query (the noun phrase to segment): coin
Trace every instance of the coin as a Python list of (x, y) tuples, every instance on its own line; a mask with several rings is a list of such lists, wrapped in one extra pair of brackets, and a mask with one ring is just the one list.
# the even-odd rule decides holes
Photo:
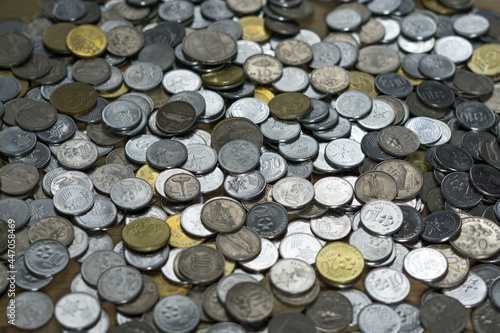
[[(375, 303), (365, 306), (360, 312), (358, 318), (358, 327), (363, 331), (381, 330), (385, 332), (398, 332), (402, 324), (398, 315), (397, 312), (390, 307), (383, 304)], [(380, 318), (384, 318), (384, 320), (380, 320)]]
[(97, 104), (97, 93), (93, 87), (82, 83), (74, 82), (64, 84), (56, 88), (50, 95), (50, 102), (58, 111), (65, 114), (77, 116), (84, 114), (92, 109)]
[[(344, 69), (338, 66), (324, 66), (314, 70), (311, 74), (311, 82), (314, 88), (321, 92), (326, 93), (337, 93), (345, 89), (349, 86), (350, 82), (350, 78), (348, 72)], [(333, 81), (332, 78), (336, 78)]]
[(201, 221), (208, 229), (222, 233), (230, 233), (237, 230), (245, 223), (246, 213), (242, 206), (235, 200), (225, 197), (215, 197), (205, 203), (201, 211)]
[[(42, 292), (28, 291), (20, 293), (13, 298), (14, 302), (16, 302), (16, 309), (17, 311), (15, 325), (18, 329), (35, 330), (40, 328), (49, 322), (54, 312), (54, 305), (50, 297)], [(9, 316), (9, 309), (6, 307), (6, 315)]]
[(127, 246), (136, 251), (141, 252), (151, 252), (160, 249), (166, 245), (170, 236), (170, 227), (162, 220), (151, 217), (145, 217), (134, 220), (125, 226), (122, 232), (122, 237)]
[(421, 307), (420, 316), (423, 327), (431, 331), (448, 332), (459, 332), (463, 330), (467, 322), (466, 309), (457, 299), (443, 295), (437, 295), (424, 302)]
[(67, 48), (75, 55), (82, 58), (88, 58), (100, 56), (105, 52), (108, 41), (106, 34), (102, 30), (95, 26), (86, 24), (76, 27), (68, 32), (66, 39)]
[(117, 304), (122, 304), (131, 302), (139, 296), (143, 287), (143, 278), (139, 271), (132, 267), (123, 265), (121, 266), (116, 266), (109, 268), (103, 272), (98, 281), (97, 286), (99, 297), (107, 301)]
[(319, 274), (328, 281), (339, 284), (344, 284), (354, 282), (360, 275), (364, 267), (364, 260), (362, 254), (355, 247), (343, 242), (332, 242), (324, 246), (317, 255), (316, 264)]
[(242, 227), (237, 231), (230, 233), (218, 234), (216, 240), (217, 248), (229, 259), (237, 261), (247, 261), (253, 259), (260, 253), (261, 247), (261, 241), (257, 232), (252, 229), (246, 227)]
[(206, 284), (218, 280), (222, 275), (224, 271), (224, 256), (217, 250), (208, 246), (198, 245), (183, 250), (178, 256), (178, 262), (179, 272), (189, 281)]
[(53, 239), (40, 239), (29, 246), (26, 250), (24, 259), (27, 270), (36, 276), (47, 277), (53, 276), (65, 269), (69, 262), (69, 253), (65, 245), (57, 240)]
[(41, 239), (56, 239), (68, 247), (74, 239), (74, 230), (72, 224), (66, 219), (62, 217), (57, 217), (47, 217), (40, 219), (32, 225), (29, 231), (29, 237), (31, 244)]
[[(412, 277), (418, 280), (429, 282), (433, 282), (441, 280), (446, 276), (448, 269), (448, 262), (445, 256), (440, 252), (434, 249), (428, 248), (422, 248), (413, 250), (405, 257), (404, 264), (405, 271)], [(431, 266), (428, 265), (432, 262)]]
[(281, 119), (287, 120), (297, 118), (306, 115), (310, 111), (311, 107), (311, 100), (301, 93), (283, 93), (275, 96), (269, 103), (269, 108), (272, 116), (276, 118)]

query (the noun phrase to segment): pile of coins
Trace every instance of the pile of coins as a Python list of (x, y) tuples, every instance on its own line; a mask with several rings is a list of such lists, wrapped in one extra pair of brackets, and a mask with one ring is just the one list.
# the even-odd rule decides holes
[[(498, 332), (500, 317), (500, 83), (500, 14), (473, 8), (474, 0), (422, 0), (426, 10), (416, 9), (413, 0), (345, 0), (324, 16), (330, 33), (323, 39), (297, 22), (313, 13), (314, 5), (307, 0), (192, 1), (126, 0), (94, 1), (41, 1), (42, 16), (27, 25), (18, 21), (0, 22), (0, 160), (0, 259), (0, 293), (14, 290), (8, 277), (13, 271), (16, 289), (14, 327), (37, 331), (54, 317), (65, 331), (112, 332), (301, 332), (337, 332), (358, 329), (363, 332), (463, 332), (468, 322), (467, 308), (474, 308), (469, 327), (478, 332)], [(67, 293), (55, 301), (45, 294), (55, 276), (68, 269), (70, 259), (82, 264)], [(418, 306), (407, 301), (412, 285), (429, 286)], [(116, 326), (102, 305), (109, 302), (116, 306)], [(6, 307), (7, 320), (12, 320), (12, 308)]]

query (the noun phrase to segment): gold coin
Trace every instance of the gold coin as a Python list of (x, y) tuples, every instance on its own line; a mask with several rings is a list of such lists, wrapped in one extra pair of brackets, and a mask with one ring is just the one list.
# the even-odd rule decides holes
[(160, 108), (165, 105), (168, 101), (170, 97), (165, 91), (161, 84), (159, 86), (151, 90), (143, 92), (151, 98), (154, 104), (154, 109), (156, 109)]
[(97, 26), (85, 24), (86, 25), (81, 25), (71, 30), (67, 35), (66, 42), (68, 49), (75, 55), (82, 58), (86, 58), (97, 57), (105, 52), (107, 45), (107, 35), (99, 28)]
[(404, 160), (414, 165), (423, 174), (425, 173), (433, 170), (433, 168), (426, 156), (426, 152), (422, 151), (418, 151), (408, 155)]
[(126, 93), (130, 90), (129, 89), (125, 84), (126, 83), (122, 83), (121, 86), (116, 89), (108, 91), (103, 91), (98, 93), (99, 96), (108, 99), (113, 99), (117, 98)]
[(192, 288), (192, 284), (175, 284), (170, 282), (165, 279), (161, 272), (156, 272), (148, 275), (155, 280), (159, 288), (159, 298), (161, 299), (168, 296), (175, 295), (188, 295)]
[(274, 303), (273, 307), (272, 314), (273, 317), (281, 313), (290, 311), (297, 312), (302, 312), (305, 308), (305, 306), (295, 306), (287, 304), (281, 301), (275, 296), (273, 290), (272, 292), (271, 282), (269, 276), (265, 276), (259, 283), (267, 289), (273, 296)]
[(456, 14), (458, 11), (455, 9), (444, 6), (440, 4), (438, 0), (422, 0), (422, 3), (424, 7), (437, 13), (444, 15), (449, 15)]
[(264, 42), (268, 40), (271, 36), (271, 32), (265, 27), (264, 19), (256, 16), (246, 16), (241, 18), (238, 22), (243, 28), (243, 33), (242, 40), (249, 40), (257, 42)]
[(178, 248), (185, 248), (194, 246), (202, 243), (207, 239), (203, 238), (196, 238), (188, 236), (183, 230), (181, 226), (180, 219), (181, 215), (180, 213), (168, 217), (166, 222), (169, 226), (171, 231), (171, 235), (168, 242), (169, 245)]
[(256, 98), (266, 103), (267, 104), (269, 104), (270, 100), (272, 100), (275, 96), (275, 94), (270, 90), (266, 88), (260, 87), (256, 87), (254, 91), (254, 98)]
[[(223, 276), (226, 276), (232, 273), (234, 270), (236, 266), (236, 262), (225, 258), (225, 264)], [(202, 245), (211, 247), (212, 248), (217, 249), (216, 244), (212, 242), (207, 242), (209, 243), (203, 243)]]
[(204, 84), (218, 87), (223, 86), (227, 86), (235, 84), (241, 81), (245, 78), (244, 72), (242, 68), (238, 66), (231, 65), (229, 66), (225, 66), (223, 69), (208, 73), (202, 74), (202, 80)]
[(339, 93), (339, 95), (346, 92), (350, 91), (354, 91), (356, 90), (366, 92), (370, 97), (374, 98), (378, 96), (378, 93), (375, 87), (375, 78), (371, 75), (363, 72), (355, 71), (350, 71), (349, 74), (350, 80), (350, 84), (348, 88), (343, 92)]
[(319, 273), (324, 279), (335, 284), (347, 284), (353, 282), (362, 274), (364, 267), (364, 259), (360, 251), (356, 247), (344, 242), (332, 242), (324, 246), (319, 252), (316, 258), (316, 266)]
[(54, 89), (50, 96), (50, 103), (60, 112), (64, 114), (75, 116), (83, 115), (93, 109), (97, 102), (98, 95), (95, 89), (90, 85), (78, 82), (72, 82), (61, 85)]
[(66, 54), (71, 53), (66, 44), (67, 37), (70, 31), (77, 27), (76, 25), (69, 23), (57, 23), (48, 27), (43, 33), (42, 40), (45, 46), (51, 51), (55, 53)]
[(311, 102), (309, 98), (303, 94), (296, 92), (290, 93), (283, 93), (276, 96), (269, 102), (269, 106), (271, 115), (276, 118), (281, 119), (288, 120), (303, 116), (309, 112), (311, 108)]
[(500, 74), (500, 45), (491, 43), (492, 44), (485, 44), (479, 47), (474, 50), (472, 56), (469, 60), (467, 64), (471, 71), (476, 72), (474, 73), (490, 76), (494, 76)]
[(414, 77), (409, 74), (403, 70), (402, 66), (400, 66), (397, 71), (397, 73), (408, 79), (413, 86), (417, 86), (421, 83), (425, 81), (425, 80), (417, 78)]
[(15, 98), (19, 98), (25, 95), (27, 92), (30, 86), (29, 81), (27, 80), (21, 79), (17, 77), (10, 71), (0, 71), (0, 76), (7, 76), (11, 77), (15, 79), (20, 83), (21, 87), (21, 89), (19, 93)]
[(170, 226), (161, 219), (150, 217), (142, 217), (132, 221), (123, 228), (122, 233), (122, 238), (126, 245), (131, 249), (140, 252), (150, 252), (158, 250), (167, 245), (170, 235)]
[(153, 189), (153, 197), (157, 198), (159, 196), (155, 188), (155, 182), (160, 172), (157, 170), (153, 168), (148, 164), (145, 164), (139, 168), (136, 172), (135, 174), (137, 178), (140, 178), (146, 181), (150, 184)]

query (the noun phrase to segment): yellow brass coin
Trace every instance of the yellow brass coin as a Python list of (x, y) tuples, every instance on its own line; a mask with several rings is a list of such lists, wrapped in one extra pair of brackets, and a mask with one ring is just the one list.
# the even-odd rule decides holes
[(350, 84), (348, 88), (344, 91), (338, 94), (339, 95), (346, 92), (350, 91), (354, 91), (356, 90), (366, 92), (370, 97), (374, 98), (378, 96), (378, 93), (375, 87), (375, 78), (371, 75), (363, 72), (355, 71), (350, 71), (349, 74), (350, 80)]
[(288, 120), (303, 116), (309, 112), (311, 108), (311, 102), (308, 97), (301, 93), (295, 92), (290, 93), (283, 93), (276, 96), (269, 102), (269, 107), (271, 115), (276, 118), (281, 119)]
[(144, 93), (149, 96), (152, 100), (154, 104), (154, 109), (156, 109), (160, 108), (166, 104), (170, 97), (165, 91), (161, 84), (159, 86), (153, 89), (154, 90), (145, 91)]
[(422, 151), (418, 151), (408, 155), (404, 160), (414, 165), (423, 174), (425, 173), (433, 170), (433, 168), (429, 161), (428, 161), (426, 156), (426, 152)]
[(53, 52), (62, 54), (66, 54), (71, 53), (66, 44), (67, 37), (70, 31), (77, 27), (76, 25), (69, 23), (57, 23), (48, 27), (43, 33), (42, 40), (45, 46), (48, 49)]
[(422, 3), (424, 7), (437, 13), (444, 15), (450, 15), (455, 14), (459, 11), (455, 10), (457, 9), (449, 8), (440, 4), (438, 0), (422, 0)]
[(148, 164), (145, 164), (139, 168), (136, 172), (136, 177), (142, 179), (146, 181), (150, 184), (153, 189), (153, 193), (154, 198), (158, 198), (158, 194), (155, 188), (155, 182), (160, 172), (157, 170), (153, 168)]
[[(236, 266), (236, 263), (233, 261), (225, 258), (225, 264), (223, 276), (225, 276), (231, 274), (234, 270)], [(207, 242), (209, 243), (203, 243), (202, 245), (211, 247), (212, 248), (217, 249), (216, 244), (212, 242)]]
[(159, 298), (161, 299), (168, 296), (175, 295), (188, 295), (188, 294), (192, 288), (192, 284), (175, 284), (170, 282), (165, 279), (161, 272), (155, 272), (157, 273), (147, 274), (154, 279), (157, 284), (159, 288)]
[(353, 282), (362, 274), (364, 267), (364, 259), (360, 251), (356, 247), (344, 242), (332, 242), (324, 246), (319, 252), (316, 258), (316, 266), (319, 273), (324, 279), (335, 284), (347, 284)]
[(469, 60), (467, 64), (471, 71), (476, 72), (474, 73), (490, 76), (492, 76), (500, 74), (500, 44), (486, 44), (479, 47), (474, 50), (472, 56)]
[(245, 78), (244, 72), (241, 67), (237, 66), (230, 65), (223, 68), (223, 69), (216, 71), (202, 74), (202, 79), (203, 83), (208, 85), (220, 87), (218, 86), (225, 86), (232, 85), (239, 82)]
[(71, 53), (82, 58), (86, 58), (97, 57), (105, 52), (107, 45), (107, 35), (97, 26), (85, 24), (87, 25), (82, 25), (75, 28), (70, 31), (67, 36), (66, 41), (67, 46)]
[(290, 311), (297, 312), (302, 312), (305, 308), (305, 306), (295, 306), (287, 304), (281, 301), (277, 298), (275, 296), (273, 291), (272, 290), (271, 284), (269, 276), (264, 277), (260, 282), (260, 284), (266, 288), (273, 296), (274, 303), (272, 312), (272, 316), (275, 316), (281, 313)]
[(125, 84), (126, 83), (122, 83), (121, 86), (114, 90), (98, 92), (99, 96), (108, 99), (113, 99), (117, 98), (126, 93), (130, 90), (129, 89)]
[(158, 250), (167, 245), (170, 235), (170, 226), (161, 219), (150, 217), (142, 217), (132, 221), (123, 228), (122, 235), (123, 240), (130, 249), (140, 252), (150, 252)]
[(254, 91), (254, 98), (256, 98), (266, 103), (267, 104), (269, 104), (270, 100), (272, 100), (275, 96), (275, 95), (271, 90), (261, 87), (256, 87)]
[(169, 245), (178, 248), (185, 248), (194, 246), (202, 243), (207, 239), (203, 238), (196, 238), (188, 236), (182, 229), (180, 221), (181, 214), (180, 213), (168, 217), (166, 221), (169, 226), (171, 231), (171, 235), (168, 242)]
[(7, 76), (11, 77), (15, 79), (20, 83), (21, 87), (21, 89), (19, 93), (15, 98), (18, 98), (24, 96), (27, 92), (30, 86), (29, 81), (27, 80), (21, 79), (17, 77), (10, 71), (0, 71), (0, 76)]
[(98, 96), (96, 90), (90, 85), (78, 82), (70, 82), (62, 85), (54, 89), (50, 96), (50, 103), (61, 113), (74, 116), (82, 115), (88, 112), (96, 105)]
[(264, 23), (264, 19), (256, 16), (246, 16), (241, 18), (238, 22), (242, 26), (243, 30), (243, 34), (242, 39), (247, 40), (258, 42), (264, 42), (268, 40), (271, 36), (271, 32), (266, 28)]
[(417, 86), (421, 83), (425, 81), (426, 80), (416, 78), (412, 76), (403, 70), (402, 66), (401, 65), (397, 71), (397, 73), (408, 79), (413, 86)]

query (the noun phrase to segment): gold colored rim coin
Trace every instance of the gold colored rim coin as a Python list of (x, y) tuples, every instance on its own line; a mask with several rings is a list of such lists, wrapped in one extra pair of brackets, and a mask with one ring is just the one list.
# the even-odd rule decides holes
[(167, 217), (166, 223), (169, 225), (171, 231), (171, 235), (168, 242), (169, 245), (178, 248), (185, 248), (202, 244), (206, 239), (204, 238), (195, 238), (188, 235), (184, 232), (181, 226), (180, 217), (181, 217), (181, 213)]
[(148, 164), (145, 164), (139, 168), (136, 172), (135, 174), (137, 178), (140, 178), (148, 182), (151, 186), (153, 190), (153, 196), (154, 198), (158, 198), (159, 196), (155, 188), (155, 183), (156, 179), (160, 173), (159, 171), (153, 168)]
[(87, 25), (82, 25), (75, 28), (70, 31), (67, 36), (66, 41), (67, 46), (71, 53), (82, 58), (86, 58), (97, 57), (105, 52), (108, 42), (106, 34), (97, 26), (85, 24)]
[(276, 96), (268, 103), (269, 105), (271, 115), (276, 118), (285, 120), (289, 120), (297, 118), (303, 116), (309, 112), (311, 108), (311, 102), (309, 98), (305, 95), (301, 93), (295, 92), (289, 93), (283, 93)]
[(372, 98), (378, 97), (378, 93), (375, 87), (375, 77), (367, 73), (356, 71), (350, 71), (348, 72), (350, 79), (350, 84), (348, 88), (344, 91), (339, 93), (340, 95), (346, 92), (358, 90), (366, 93)]
[(235, 84), (239, 82), (245, 78), (244, 72), (242, 68), (238, 66), (227, 66), (220, 70), (208, 73), (202, 74), (202, 80), (204, 84), (214, 86), (227, 86)]
[(332, 242), (324, 246), (319, 252), (316, 258), (316, 266), (319, 273), (324, 279), (335, 284), (348, 284), (354, 281), (362, 274), (364, 266), (364, 259), (360, 251), (356, 247), (344, 242)]
[(500, 45), (496, 44), (484, 44), (474, 50), (472, 56), (467, 63), (470, 70), (478, 74), (492, 76), (500, 74)]
[(134, 220), (125, 226), (122, 232), (122, 238), (126, 245), (131, 249), (138, 252), (150, 252), (158, 250), (167, 245), (171, 233), (169, 225), (164, 221), (160, 219), (151, 217), (143, 217)]
[(422, 0), (422, 2), (423, 6), (430, 10), (431, 10), (439, 14), (446, 15), (452, 15), (457, 13), (458, 11), (455, 9), (444, 6), (440, 4), (438, 0)]
[(270, 90), (266, 88), (262, 87), (256, 87), (254, 91), (254, 98), (256, 98), (266, 103), (267, 105), (275, 96), (275, 94)]
[(78, 82), (70, 82), (62, 85), (54, 89), (50, 96), (50, 103), (61, 113), (74, 116), (83, 115), (93, 109), (97, 102), (98, 98), (97, 91), (90, 85)]
[(123, 84), (122, 82), (121, 86), (113, 90), (107, 91), (103, 91), (98, 93), (99, 96), (108, 99), (113, 99), (117, 98), (126, 93), (130, 90), (129, 89), (124, 82)]
[(66, 43), (69, 32), (77, 27), (75, 24), (67, 23), (57, 23), (48, 27), (44, 32), (42, 36), (42, 40), (44, 44), (49, 50), (53, 52), (62, 54), (66, 54), (70, 53)]
[(268, 40), (271, 36), (271, 32), (265, 27), (265, 23), (264, 19), (256, 16), (246, 16), (241, 18), (238, 22), (243, 28), (243, 33), (242, 40), (248, 40), (256, 42), (264, 42)]

